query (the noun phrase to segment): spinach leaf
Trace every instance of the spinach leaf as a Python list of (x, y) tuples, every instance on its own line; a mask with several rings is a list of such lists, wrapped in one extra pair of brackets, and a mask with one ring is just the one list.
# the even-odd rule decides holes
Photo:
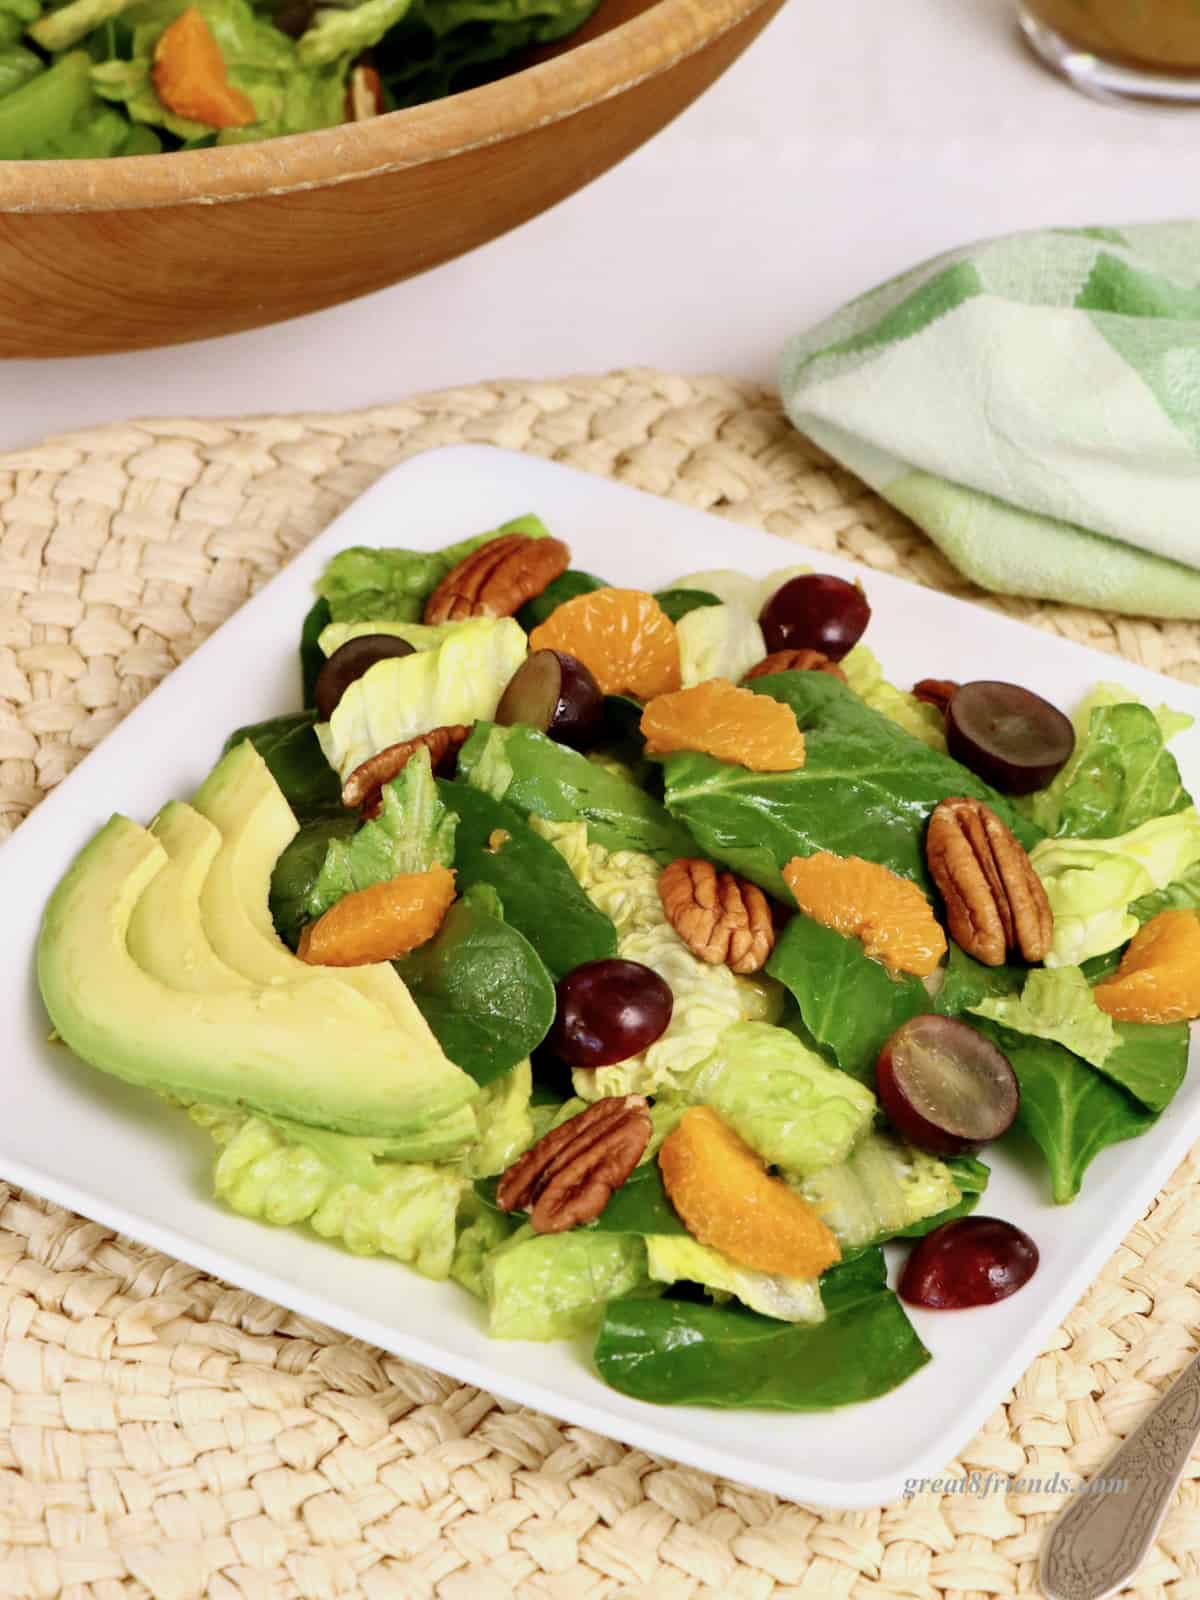
[(930, 1359), (897, 1298), (885, 1287), (881, 1251), (869, 1251), (824, 1275), (821, 1292), (829, 1315), (816, 1327), (782, 1323), (733, 1304), (717, 1306), (676, 1298), (615, 1300), (608, 1304), (594, 1351), (600, 1376), (617, 1390), (647, 1402), (808, 1411), (828, 1409), (873, 1398), (897, 1387)]
[(984, 799), (1029, 849), (1042, 832), (996, 792), (947, 755), (932, 749), (863, 702), (830, 674), (787, 672), (753, 680), (747, 687), (790, 705), (806, 738), (805, 766), (785, 773), (757, 773), (698, 754), (678, 753), (665, 757), (666, 807), (694, 836), (701, 849), (782, 898), (790, 899), (779, 872), (791, 857), (823, 850), (873, 860), (929, 889), (923, 846), (924, 825), (937, 802), (956, 794)]
[[(616, 934), (611, 920), (591, 902), (554, 846), (533, 831), (518, 811), (461, 781), (439, 781), (440, 799), (459, 819), (454, 859), (459, 893), (478, 883), (490, 884), (500, 895), (507, 923), (525, 936), (556, 979), (583, 963), (617, 954)], [(508, 836), (493, 849), (489, 841), (497, 831)]]
[(502, 800), (526, 817), (532, 814), (556, 821), (586, 821), (590, 840), (609, 850), (634, 850), (648, 853), (663, 862), (698, 853), (691, 838), (660, 804), (638, 786), (523, 724), (505, 728), (479, 721), (459, 753), (457, 773), (473, 787)]
[(873, 1087), (875, 1062), (882, 1044), (901, 1023), (930, 1009), (929, 995), (917, 978), (892, 979), (882, 965), (866, 956), (859, 941), (844, 936), (799, 913), (789, 920), (766, 967), (768, 974), (782, 982), (796, 999), (803, 1022), (818, 1044), (830, 1050), (841, 1069)]
[(262, 757), (301, 823), (322, 815), (344, 813), (339, 777), (328, 764), (313, 731), (317, 718), (313, 710), (287, 714), (236, 730), (226, 741), (224, 752), (248, 738)]
[(1200, 861), (1185, 872), (1182, 877), (1167, 885), (1164, 889), (1152, 892), (1133, 902), (1128, 909), (1142, 924), (1163, 910), (1175, 909), (1200, 910)]
[(276, 929), (290, 948), (296, 949), (302, 927), (310, 920), (309, 901), (313, 886), (321, 872), (331, 843), (349, 841), (358, 829), (360, 820), (357, 812), (344, 810), (340, 814), (327, 813), (304, 823), (278, 859), (272, 873), (270, 893), (270, 910)]
[(650, 1160), (637, 1167), (623, 1185), (614, 1192), (600, 1216), (586, 1226), (596, 1231), (645, 1235), (687, 1235), (688, 1231), (681, 1222), (666, 1194), (657, 1160)]
[(1094, 1069), (1059, 1044), (1029, 1036), (1020, 1035), (980, 1019), (974, 1024), (995, 1041), (1009, 1060), (1017, 1076), (1022, 1097), (1016, 1125), (1025, 1129), (1042, 1151), (1050, 1171), (1054, 1201), (1068, 1203), (1078, 1193), (1086, 1167), (1104, 1148), (1142, 1133), (1156, 1121), (1157, 1113), (1149, 1111), (1106, 1075)]
[(986, 1000), (1018, 994), (1024, 986), (1029, 969), (1023, 966), (1009, 965), (989, 967), (969, 956), (951, 940), (942, 984), (930, 1006), (930, 1010), (942, 1015), (953, 1017)]
[(394, 964), (446, 1055), (484, 1086), (524, 1059), (543, 1040), (555, 1013), (554, 983), (535, 950), (517, 929), (506, 925), (499, 897), (489, 885), (477, 884), (454, 903), (433, 940)]
[(943, 1158), (950, 1170), (962, 1197), (957, 1204), (931, 1216), (926, 1217), (895, 1233), (892, 1238), (917, 1238), (926, 1235), (944, 1223), (971, 1213), (977, 1206), (989, 1180), (991, 1170), (983, 1163), (972, 1156)]
[(323, 597), (318, 597), (306, 615), (302, 627), (299, 651), (304, 708), (311, 709), (315, 704), (315, 686), (317, 678), (326, 658), (318, 643), (322, 631), (333, 619), (328, 601)]
[(661, 608), (674, 624), (691, 611), (705, 607), (716, 606), (722, 603), (718, 597), (707, 591), (684, 588), (670, 588), (656, 593), (654, 597)]
[(1191, 803), (1173, 755), (1167, 750), (1162, 729), (1151, 708), (1135, 703), (1125, 703), (1097, 708), (1091, 712), (1087, 735), (1061, 798), (1056, 836), (1074, 838), (1109, 838), (1119, 836), (1150, 820), (1179, 811)]
[(550, 583), (541, 593), (525, 603), (516, 613), (516, 619), (522, 628), (529, 632), (546, 620), (555, 609), (566, 601), (587, 593), (609, 586), (605, 581), (581, 570), (568, 569)]
[(1158, 1113), (1169, 1104), (1186, 1074), (1189, 1048), (1189, 1029), (1187, 1023), (1155, 1024), (1116, 1022), (1117, 1044), (1106, 1058), (1100, 1070), (1125, 1089), (1150, 1111)]

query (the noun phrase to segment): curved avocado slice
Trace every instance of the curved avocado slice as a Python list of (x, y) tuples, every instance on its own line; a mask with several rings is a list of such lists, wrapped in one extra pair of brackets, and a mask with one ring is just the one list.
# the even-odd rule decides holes
[[(195, 795), (192, 806), (217, 828), (223, 841), (200, 891), (200, 911), (209, 942), (219, 958), (253, 982), (265, 985), (311, 981), (322, 970), (301, 961), (286, 946), (275, 929), (269, 906), (271, 874), (284, 849), (298, 831), (298, 823), (280, 787), (261, 756), (248, 740), (227, 752)], [(376, 1022), (390, 1019), (406, 1031), (434, 1042), (428, 1027), (397, 973), (387, 964), (337, 969), (339, 981), (355, 992), (378, 1013)]]
[[(402, 1030), (389, 1019), (379, 1022), (362, 996), (331, 973), (308, 969), (305, 982), (233, 988), (204, 995), (168, 986), (142, 970), (131, 956), (127, 935), (139, 899), (168, 865), (168, 851), (147, 829), (116, 815), (78, 855), (48, 902), (38, 941), (37, 972), (44, 1001), (58, 1034), (84, 1061), (127, 1081), (191, 1099), (261, 1110), (301, 1122), (354, 1134), (402, 1138), (449, 1117), (479, 1093), (473, 1080), (446, 1059), (426, 1027)], [(164, 899), (162, 912), (170, 917), (172, 901)]]
[(208, 940), (200, 909), (200, 895), (211, 865), (221, 847), (222, 837), (214, 825), (185, 803), (172, 800), (160, 810), (148, 830), (166, 852), (166, 861), (144, 889), (132, 912), (126, 941), (131, 957), (144, 972), (171, 988), (207, 994), (252, 986), (249, 980), (218, 957)]

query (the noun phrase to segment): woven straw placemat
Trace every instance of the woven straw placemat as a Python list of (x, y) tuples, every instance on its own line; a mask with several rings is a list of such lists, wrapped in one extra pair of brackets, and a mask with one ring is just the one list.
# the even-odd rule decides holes
[[(1185, 1363), (1200, 1312), (1200, 1153), (1181, 1167), (1034, 1365), (946, 1474), (961, 1483), (982, 1473), (990, 1492), (924, 1492), (875, 1511), (838, 1513), (793, 1504), (659, 1460), (412, 1366), (231, 1288), (27, 1194), (0, 1187), (0, 1596), (229, 1600), (506, 1600), (843, 1600), (1033, 1595), (1041, 1532), (1063, 1498), (1020, 1481), (1091, 1473)], [(134, 423), (83, 433), (0, 458), (0, 833), (8, 831), (169, 670), (388, 466), (430, 447), (472, 440), (530, 451), (951, 591), (1194, 683), (1200, 682), (1200, 634), (1193, 625), (1148, 623), (1044, 604), (979, 597), (911, 526), (789, 430), (773, 395), (748, 385), (633, 372), (555, 383), (502, 383), (452, 391), (351, 415)], [(1200, 1466), (1194, 1467), (1135, 1586), (1139, 1596), (1200, 1597)]]

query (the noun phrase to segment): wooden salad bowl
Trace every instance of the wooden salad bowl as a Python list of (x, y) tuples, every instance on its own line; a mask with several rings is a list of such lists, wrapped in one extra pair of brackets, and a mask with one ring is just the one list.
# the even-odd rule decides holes
[(595, 16), (569, 42), (539, 52), (529, 66), (479, 89), (366, 122), (244, 145), (165, 155), (70, 161), (0, 162), (0, 357), (53, 357), (163, 346), (277, 322), (361, 295), (430, 268), (494, 238), (565, 198), (641, 145), (716, 80), (780, 8), (782, 0), (603, 0)]

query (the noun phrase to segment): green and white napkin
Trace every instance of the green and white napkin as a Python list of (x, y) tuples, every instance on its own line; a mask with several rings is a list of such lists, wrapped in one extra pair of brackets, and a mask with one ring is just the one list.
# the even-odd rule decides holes
[(986, 589), (1164, 618), (1200, 618), (1200, 222), (1027, 233), (967, 247), (932, 260), (866, 294), (786, 346), (780, 386), (792, 422), (921, 526), (960, 570)]

